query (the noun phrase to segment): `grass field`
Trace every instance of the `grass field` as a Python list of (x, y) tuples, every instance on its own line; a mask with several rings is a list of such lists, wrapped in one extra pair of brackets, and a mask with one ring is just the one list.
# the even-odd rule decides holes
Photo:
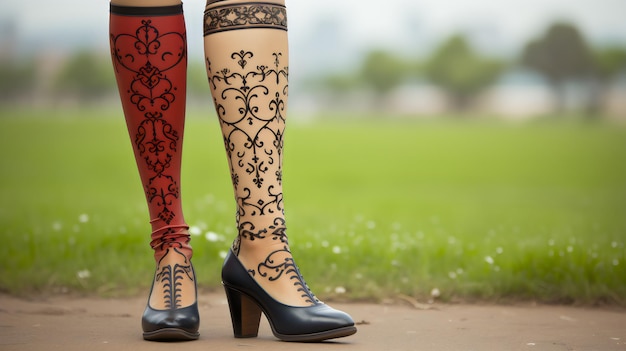
[[(407, 295), (425, 301), (436, 288), (444, 301), (472, 300), (495, 301), (524, 300), (583, 304), (606, 303), (626, 304), (626, 128), (602, 123), (547, 121), (518, 125), (483, 121), (399, 121), (369, 120), (335, 121), (330, 116), (322, 122), (289, 124), (286, 136), (284, 184), (288, 231), (294, 254), (310, 286), (321, 298), (380, 299)], [(48, 111), (0, 110), (0, 149), (5, 162), (0, 174), (0, 289), (14, 294), (71, 292), (107, 295), (145, 294), (154, 273), (146, 208), (121, 112), (92, 110)], [(217, 289), (222, 256), (234, 239), (234, 201), (218, 126), (214, 116), (192, 113), (187, 124), (182, 186), (186, 217), (193, 230), (194, 261), (201, 286)]]

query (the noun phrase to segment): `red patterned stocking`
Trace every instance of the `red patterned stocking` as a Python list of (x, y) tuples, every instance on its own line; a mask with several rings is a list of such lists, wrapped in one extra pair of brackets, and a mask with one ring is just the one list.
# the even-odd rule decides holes
[(157, 262), (172, 248), (190, 258), (192, 253), (189, 243), (188, 227), (183, 218), (180, 189), (180, 173), (186, 97), (186, 79), (187, 63), (186, 32), (181, 5), (157, 7), (132, 7), (111, 5), (110, 30), (110, 40), (113, 63), (122, 104), (141, 180), (145, 191), (152, 227), (151, 245), (154, 250)]

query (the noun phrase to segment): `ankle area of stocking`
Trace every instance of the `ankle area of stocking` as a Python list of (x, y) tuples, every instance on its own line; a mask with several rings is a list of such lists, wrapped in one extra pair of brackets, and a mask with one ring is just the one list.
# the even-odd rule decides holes
[(185, 222), (168, 224), (159, 219), (151, 220), (152, 228), (150, 247), (154, 250), (154, 257), (157, 263), (161, 261), (165, 255), (172, 251), (184, 256), (187, 260), (191, 260), (193, 253), (190, 243), (191, 238), (188, 230), (189, 226)]

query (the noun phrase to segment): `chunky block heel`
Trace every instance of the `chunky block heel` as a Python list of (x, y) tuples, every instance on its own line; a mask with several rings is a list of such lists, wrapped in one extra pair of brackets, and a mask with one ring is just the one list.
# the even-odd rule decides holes
[(350, 316), (344, 312), (336, 310), (321, 302), (317, 302), (310, 306), (292, 306), (286, 305), (272, 298), (250, 275), (235, 255), (231, 251), (227, 254), (222, 271), (222, 281), (225, 288), (230, 310), (235, 337), (257, 337), (261, 312), (267, 317), (274, 336), (284, 341), (309, 342), (315, 342), (352, 335), (357, 331), (354, 322)]
[(260, 319), (262, 311), (254, 301), (244, 294), (231, 288), (225, 286), (225, 289), (230, 311), (234, 335), (237, 338), (249, 338), (257, 336), (260, 322)]

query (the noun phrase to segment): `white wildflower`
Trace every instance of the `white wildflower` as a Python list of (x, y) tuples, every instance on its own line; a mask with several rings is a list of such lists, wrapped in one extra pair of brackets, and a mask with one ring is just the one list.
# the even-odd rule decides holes
[(335, 293), (339, 294), (343, 294), (346, 293), (346, 289), (344, 287), (340, 286), (339, 286), (334, 289)]
[(82, 280), (84, 279), (88, 279), (91, 275), (90, 271), (86, 269), (85, 269), (77, 272), (77, 277)]
[(214, 232), (210, 231), (206, 233), (205, 234), (205, 239), (210, 242), (213, 242), (222, 241), (223, 239), (220, 235)]
[(209, 204), (213, 203), (214, 199), (214, 196), (211, 194), (206, 194), (204, 198), (204, 201), (208, 204)]
[(484, 261), (489, 264), (492, 265), (494, 264), (494, 259), (490, 256), (485, 256)]
[(191, 226), (189, 229), (189, 234), (195, 236), (197, 236), (201, 234), (202, 233), (202, 229), (198, 226)]
[(333, 246), (332, 251), (335, 254), (340, 254), (342, 250), (341, 251), (341, 247), (337, 246)]
[(52, 224), (52, 229), (57, 232), (61, 230), (63, 226), (61, 222), (59, 221), (57, 221)]
[(87, 214), (83, 214), (79, 215), (78, 219), (80, 223), (87, 223), (89, 220), (89, 215)]
[(436, 298), (440, 296), (441, 294), (440, 290), (437, 288), (433, 288), (431, 291), (430, 295), (434, 298)]

